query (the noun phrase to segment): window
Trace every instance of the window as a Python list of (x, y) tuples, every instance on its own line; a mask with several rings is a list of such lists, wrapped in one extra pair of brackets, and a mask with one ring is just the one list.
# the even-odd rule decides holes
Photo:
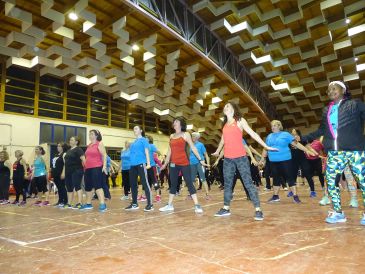
[(91, 123), (93, 123), (103, 125), (108, 125), (108, 105), (109, 95), (98, 91), (96, 92), (92, 92), (91, 95)]
[(68, 143), (70, 137), (74, 136), (78, 136), (80, 139), (80, 146), (84, 146), (86, 143), (86, 128), (84, 127), (67, 126), (65, 125), (45, 123), (40, 123), (40, 143), (45, 143), (54, 144), (60, 142), (64, 142)]
[(145, 117), (145, 128), (146, 132), (157, 132), (157, 125), (156, 116), (152, 114), (147, 114), (146, 112)]
[(164, 134), (169, 135), (171, 132), (172, 127), (170, 123), (171, 122), (165, 121), (160, 121), (159, 124), (159, 128), (160, 132), (162, 132)]
[(127, 103), (119, 99), (117, 99), (111, 101), (111, 109), (112, 113), (111, 120), (111, 126), (116, 127), (122, 128), (126, 128), (126, 115)]
[(129, 106), (129, 110), (128, 114), (129, 118), (129, 128), (132, 129), (137, 125), (141, 127), (142, 127), (143, 121), (142, 122), (143, 116), (143, 109), (137, 106), (130, 104)]
[(63, 117), (63, 107), (64, 85), (64, 81), (55, 77), (46, 75), (40, 77), (39, 98), (39, 106), (38, 115), (41, 116), (53, 118), (62, 119)]
[(88, 88), (84, 86), (77, 84), (72, 84), (67, 86), (67, 115), (66, 119), (68, 120), (80, 122), (87, 122), (87, 110), (88, 92)]

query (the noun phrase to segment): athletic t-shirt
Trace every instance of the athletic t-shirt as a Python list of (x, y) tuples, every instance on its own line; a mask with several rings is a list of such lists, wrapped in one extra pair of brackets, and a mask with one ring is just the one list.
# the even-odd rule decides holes
[(333, 104), (330, 111), (329, 116), (330, 124), (332, 128), (334, 134), (337, 136), (338, 122), (338, 117), (339, 103), (337, 104)]
[(51, 170), (53, 178), (55, 177), (59, 177), (62, 173), (62, 172), (64, 165), (64, 161), (63, 157), (64, 153), (62, 153), (60, 154), (55, 156), (52, 160), (52, 168)]
[(156, 161), (155, 163), (154, 156), (152, 155), (158, 151), (156, 146), (153, 144), (149, 144), (149, 151), (150, 161), (150, 165), (151, 167), (156, 166)]
[(278, 151), (268, 151), (268, 156), (270, 161), (273, 162), (277, 162), (289, 160), (291, 159), (291, 152), (289, 146), (289, 144), (293, 142), (295, 139), (292, 135), (285, 131), (279, 131), (281, 132), (273, 133), (269, 134), (267, 138), (266, 139), (266, 144), (271, 147), (278, 149)]
[(130, 168), (130, 149), (122, 151), (121, 156), (121, 164), (122, 170), (129, 170)]
[(146, 155), (145, 154), (145, 150), (146, 148), (149, 149), (149, 144), (146, 138), (142, 137), (140, 138), (138, 138), (131, 144), (130, 149), (130, 155), (132, 156), (130, 159), (130, 165), (133, 166), (134, 166), (147, 163)]
[(39, 156), (34, 160), (33, 169), (34, 169), (33, 172), (34, 177), (38, 177), (43, 176), (47, 174), (46, 166), (44, 160), (41, 156)]
[(80, 158), (80, 157), (84, 155), (84, 151), (79, 147), (75, 147), (75, 148), (68, 150), (65, 156), (65, 172), (67, 176), (67, 174), (71, 174), (75, 171), (81, 169), (83, 169), (82, 162)]
[[(205, 159), (204, 155), (206, 151), (205, 145), (198, 141), (194, 143), (194, 144), (200, 156), (200, 159), (203, 160)], [(197, 157), (195, 155), (191, 149), (190, 151), (190, 165), (194, 165), (199, 163), (199, 161)]]

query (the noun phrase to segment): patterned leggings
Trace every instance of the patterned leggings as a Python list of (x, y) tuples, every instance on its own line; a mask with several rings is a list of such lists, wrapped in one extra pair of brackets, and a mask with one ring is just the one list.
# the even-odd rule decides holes
[(339, 186), (336, 186), (335, 181), (336, 175), (342, 173), (347, 165), (349, 165), (353, 173), (358, 179), (359, 184), (362, 191), (363, 203), (365, 207), (365, 151), (329, 151), (328, 154), (327, 161), (326, 176), (328, 188), (328, 192), (331, 198), (333, 205), (334, 211), (341, 212), (341, 203), (340, 190)]

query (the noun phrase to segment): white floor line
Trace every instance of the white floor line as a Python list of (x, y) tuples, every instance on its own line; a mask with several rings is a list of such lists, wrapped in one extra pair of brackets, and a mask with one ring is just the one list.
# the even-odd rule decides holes
[[(52, 237), (40, 240), (28, 242), (18, 241), (10, 238), (0, 237), (0, 239), (1, 239), (23, 246), (41, 243), (54, 240), (68, 237), (86, 233), (90, 232), (97, 231), (113, 227), (132, 223), (159, 218), (166, 216), (169, 216), (175, 214), (192, 210), (192, 208), (188, 208), (190, 209), (179, 210), (181, 211), (176, 211), (168, 213), (161, 213), (161, 214), (145, 218), (138, 219), (119, 223), (95, 228), (77, 232), (67, 234), (54, 237)], [(222, 204), (222, 201), (202, 206), (203, 207), (209, 207), (215, 205)], [(271, 192), (265, 192), (258, 194), (259, 196), (264, 195), (269, 193)], [(235, 201), (244, 200), (244, 198), (238, 198), (240, 199), (235, 199)]]

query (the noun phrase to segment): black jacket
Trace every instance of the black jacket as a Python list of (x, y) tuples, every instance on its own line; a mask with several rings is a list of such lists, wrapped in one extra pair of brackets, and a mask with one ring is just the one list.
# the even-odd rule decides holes
[[(365, 105), (362, 101), (348, 99), (344, 99), (341, 103), (339, 107), (338, 119), (337, 146), (337, 151), (365, 151), (364, 123), (365, 117)], [(322, 116), (322, 120), (318, 129), (318, 130), (307, 135), (303, 136), (303, 140), (310, 141), (319, 138), (320, 136), (324, 136), (323, 143), (326, 153), (328, 151), (335, 150), (335, 140), (332, 135), (327, 118), (329, 107), (328, 105), (324, 110)]]

